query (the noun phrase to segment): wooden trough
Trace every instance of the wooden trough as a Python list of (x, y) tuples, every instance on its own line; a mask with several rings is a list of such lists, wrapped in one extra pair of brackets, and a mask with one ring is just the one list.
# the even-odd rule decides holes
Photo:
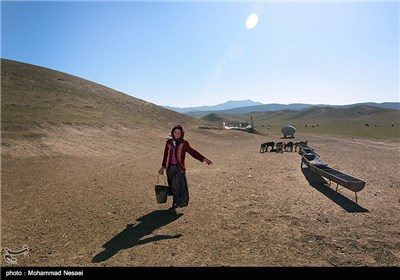
[(339, 171), (328, 166), (328, 164), (321, 159), (318, 154), (315, 153), (314, 150), (309, 147), (302, 146), (299, 153), (302, 157), (301, 166), (302, 167), (304, 163), (310, 170), (310, 171), (320, 175), (328, 179), (330, 187), (332, 181), (337, 184), (335, 192), (337, 192), (339, 184), (340, 185), (354, 192), (355, 194), (356, 203), (358, 203), (357, 198), (357, 192), (361, 191), (364, 187), (366, 183), (365, 181), (359, 179)]

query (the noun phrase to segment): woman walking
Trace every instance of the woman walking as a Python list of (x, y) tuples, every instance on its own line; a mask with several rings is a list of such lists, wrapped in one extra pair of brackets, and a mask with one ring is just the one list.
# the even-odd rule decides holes
[(189, 191), (185, 173), (186, 169), (185, 162), (186, 151), (194, 158), (202, 162), (206, 162), (209, 166), (212, 162), (201, 154), (198, 151), (191, 147), (188, 141), (184, 140), (184, 136), (185, 132), (183, 127), (181, 125), (177, 125), (172, 128), (171, 133), (172, 139), (168, 139), (165, 145), (162, 165), (158, 172), (159, 174), (163, 174), (165, 169), (167, 173), (167, 179), (170, 190), (170, 193), (173, 197), (173, 204), (170, 210), (175, 211), (179, 207), (186, 207), (189, 202)]

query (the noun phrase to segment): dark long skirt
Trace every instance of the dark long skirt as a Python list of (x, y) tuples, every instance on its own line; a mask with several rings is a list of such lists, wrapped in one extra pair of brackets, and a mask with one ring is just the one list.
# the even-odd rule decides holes
[(167, 176), (168, 184), (172, 193), (173, 199), (173, 205), (176, 206), (181, 207), (185, 207), (188, 205), (189, 201), (189, 192), (186, 178), (185, 173), (183, 173), (179, 165), (169, 165), (167, 171)]

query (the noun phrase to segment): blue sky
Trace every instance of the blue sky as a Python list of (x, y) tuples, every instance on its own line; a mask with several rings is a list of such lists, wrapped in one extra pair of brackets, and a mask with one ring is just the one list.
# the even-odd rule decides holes
[[(267, 104), (272, 103), (350, 104), (360, 102), (399, 102), (399, 2), (257, 2), (202, 2), (180, 1), (139, 2), (135, 1), (111, 2), (101, 1), (71, 2), (35, 2), (1, 2), (1, 57), (50, 68), (84, 78), (158, 105), (184, 107), (219, 104), (229, 100), (240, 100), (249, 99)], [(255, 12), (260, 20), (254, 29), (247, 29), (245, 23), (248, 16)]]

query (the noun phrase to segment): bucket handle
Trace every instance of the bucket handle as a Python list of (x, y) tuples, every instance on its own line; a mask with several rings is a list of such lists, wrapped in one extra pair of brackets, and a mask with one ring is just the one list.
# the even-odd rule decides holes
[[(164, 180), (164, 185), (167, 185), (166, 179), (164, 174), (162, 174), (162, 176)], [(157, 186), (159, 183), (159, 178), (161, 174), (158, 174), (157, 179)]]

